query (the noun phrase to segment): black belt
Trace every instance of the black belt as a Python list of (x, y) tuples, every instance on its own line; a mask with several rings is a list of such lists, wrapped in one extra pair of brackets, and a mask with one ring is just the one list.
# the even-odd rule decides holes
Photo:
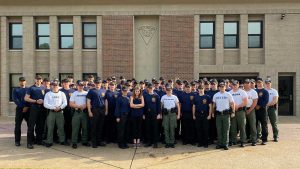
[(62, 112), (62, 110), (56, 111), (54, 110), (50, 110), (50, 111), (58, 113), (56, 112)]
[(172, 113), (176, 113), (177, 108), (173, 108), (169, 109), (163, 108), (163, 111), (162, 111), (164, 115), (171, 114)]
[(216, 111), (216, 114), (219, 115), (226, 115), (230, 114), (230, 110), (228, 109), (226, 110), (220, 111)]
[(246, 110), (248, 110), (252, 107), (247, 107)]
[(237, 111), (247, 110), (246, 109), (245, 107), (240, 107), (242, 108), (238, 108)]
[(275, 105), (271, 106), (268, 106), (268, 108), (272, 108), (276, 109), (278, 107)]

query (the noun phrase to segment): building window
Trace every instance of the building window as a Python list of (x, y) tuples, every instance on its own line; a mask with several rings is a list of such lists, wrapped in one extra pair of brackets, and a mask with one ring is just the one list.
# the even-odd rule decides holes
[(10, 74), (9, 79), (9, 101), (13, 101), (12, 96), (13, 91), (14, 89), (19, 87), (19, 77), (23, 76), (22, 75), (21, 73), (13, 73), (15, 74)]
[(249, 21), (248, 24), (248, 48), (262, 48), (263, 46), (263, 39), (262, 35), (263, 25), (261, 21)]
[(73, 73), (59, 73), (59, 79), (60, 83), (63, 79), (67, 79), (69, 77), (73, 77)]
[(215, 31), (214, 22), (210, 21), (206, 21), (204, 22), (200, 22), (200, 48), (203, 49), (211, 48), (215, 48)]
[(83, 49), (97, 49), (97, 28), (96, 23), (83, 23)]
[(37, 23), (36, 26), (36, 49), (49, 49), (50, 45), (50, 40), (49, 36), (50, 34), (49, 27), (49, 23)]
[(89, 75), (93, 75), (95, 80), (97, 76), (97, 73), (83, 73), (82, 78), (83, 76), (82, 81), (84, 79), (88, 79), (88, 77)]
[(9, 49), (22, 49), (23, 29), (23, 27), (21, 23), (10, 23), (9, 26)]
[(71, 23), (59, 23), (59, 45), (60, 49), (73, 49), (73, 24)]
[(239, 46), (239, 37), (238, 35), (239, 33), (238, 28), (239, 30), (238, 23), (239, 22), (225, 22), (224, 25), (224, 48), (238, 48)]

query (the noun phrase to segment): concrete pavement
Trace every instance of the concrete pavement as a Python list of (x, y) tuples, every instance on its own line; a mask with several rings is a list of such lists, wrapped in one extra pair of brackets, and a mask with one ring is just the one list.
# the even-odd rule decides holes
[[(259, 145), (255, 147), (248, 145), (244, 148), (236, 146), (231, 147), (229, 151), (220, 150), (216, 150), (213, 144), (207, 149), (197, 147), (189, 145), (182, 145), (178, 144), (175, 149), (165, 149), (161, 143), (159, 149), (147, 148), (143, 148), (135, 149), (131, 148), (124, 150), (118, 149), (116, 144), (110, 144), (105, 147), (101, 147), (96, 149), (83, 147), (79, 144), (79, 147), (75, 150), (68, 146), (55, 145), (50, 148), (35, 145), (35, 149), (31, 150), (26, 148), (26, 125), (23, 121), (21, 147), (14, 147), (14, 137), (13, 133), (14, 127), (14, 118), (2, 117), (0, 119), (0, 168), (65, 168), (69, 169), (80, 168), (86, 168), (90, 169), (97, 168), (123, 168), (127, 169), (132, 168), (169, 168), (167, 169), (184, 168), (206, 168), (204, 169), (212, 168), (225, 169), (229, 168), (258, 169), (283, 169), (300, 168), (300, 122), (292, 117), (280, 117), (279, 121), (280, 139), (278, 143), (269, 141), (266, 146)], [(269, 125), (269, 138), (271, 141), (272, 135), (271, 128)]]

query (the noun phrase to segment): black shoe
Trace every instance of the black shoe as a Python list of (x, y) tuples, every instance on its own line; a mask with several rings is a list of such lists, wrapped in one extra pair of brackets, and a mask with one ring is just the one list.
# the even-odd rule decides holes
[(183, 140), (182, 145), (186, 145), (188, 144), (184, 141)]
[(208, 148), (208, 145), (205, 145), (202, 147), (207, 148)]
[(27, 144), (27, 148), (29, 149), (33, 149), (34, 148), (32, 144)]
[(169, 147), (174, 148), (175, 148), (175, 144), (170, 144)]
[(256, 146), (256, 142), (252, 142), (251, 146)]
[(202, 147), (203, 145), (199, 143), (198, 142), (197, 147)]
[(102, 142), (98, 143), (97, 142), (97, 146), (101, 146), (102, 147), (106, 146), (106, 144)]
[(229, 149), (228, 146), (224, 146), (224, 150), (228, 150)]
[(216, 149), (221, 149), (223, 147), (219, 145), (218, 146), (217, 144)]
[(15, 142), (15, 146), (19, 147), (21, 145), (20, 142)]
[(154, 145), (153, 143), (153, 148), (158, 148), (158, 144), (156, 142)]
[(245, 147), (244, 143), (242, 143), (241, 142), (240, 147)]
[(118, 144), (118, 147), (121, 149), (126, 149), (123, 144)]
[(45, 146), (48, 148), (52, 146), (54, 144), (50, 143), (46, 143)]
[(92, 148), (97, 148), (99, 147), (95, 144), (92, 144)]
[(146, 143), (144, 147), (149, 147), (153, 145), (151, 143), (147, 143), (147, 145)]
[(274, 142), (278, 142), (278, 138), (274, 138), (273, 142), (274, 140)]
[(261, 145), (266, 145), (266, 142), (264, 141), (262, 141)]
[(166, 143), (165, 146), (165, 148), (169, 148), (170, 146), (170, 144)]
[(72, 144), (72, 148), (77, 149), (77, 144), (73, 143), (75, 144)]
[(82, 143), (83, 146), (90, 147), (91, 146), (90, 143), (86, 142), (88, 143)]
[(230, 141), (228, 145), (231, 146), (234, 144), (231, 142)]

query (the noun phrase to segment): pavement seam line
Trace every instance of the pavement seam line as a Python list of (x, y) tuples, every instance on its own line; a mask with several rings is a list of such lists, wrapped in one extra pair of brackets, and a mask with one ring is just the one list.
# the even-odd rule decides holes
[(51, 149), (61, 152), (71, 155), (78, 157), (83, 158), (96, 162), (107, 165), (113, 167), (121, 169), (124, 169), (122, 168), (117, 166), (107, 163), (97, 160), (92, 159), (88, 157), (77, 155), (66, 151), (57, 149), (55, 148), (51, 148)]
[(130, 168), (129, 169), (133, 168), (132, 167), (133, 161), (135, 157), (137, 149), (136, 147), (131, 161)]

